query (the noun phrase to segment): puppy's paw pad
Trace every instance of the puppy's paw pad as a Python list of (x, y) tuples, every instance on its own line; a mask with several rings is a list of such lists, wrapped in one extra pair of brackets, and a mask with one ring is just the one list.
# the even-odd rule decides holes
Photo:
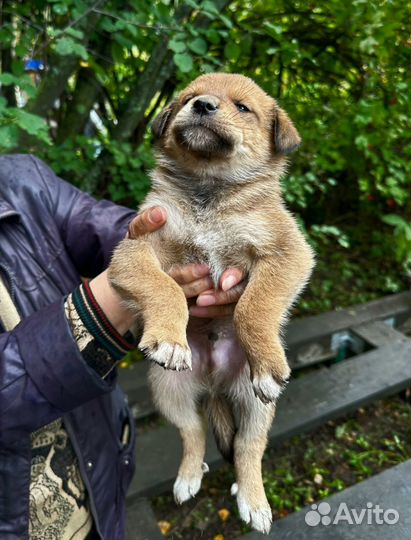
[(189, 347), (185, 347), (175, 343), (162, 342), (153, 346), (143, 346), (141, 347), (150, 359), (167, 369), (178, 371), (192, 369), (191, 351)]
[(230, 489), (230, 494), (235, 497), (238, 493), (238, 485), (235, 481), (235, 483), (233, 483)]
[(286, 383), (285, 381), (281, 384), (275, 380), (272, 376), (266, 374), (264, 375), (259, 375), (255, 376), (252, 382), (254, 392), (257, 397), (265, 404), (276, 401), (280, 395)]
[(193, 478), (187, 479), (181, 477), (177, 477), (173, 489), (174, 498), (177, 504), (181, 504), (187, 501), (191, 498), (195, 497), (199, 490), (201, 486), (201, 477), (197, 478)]
[(251, 526), (254, 529), (262, 533), (267, 534), (270, 532), (272, 521), (272, 514), (270, 506), (266, 500), (256, 507), (251, 507), (244, 496), (239, 492), (237, 495), (237, 503), (241, 519)]

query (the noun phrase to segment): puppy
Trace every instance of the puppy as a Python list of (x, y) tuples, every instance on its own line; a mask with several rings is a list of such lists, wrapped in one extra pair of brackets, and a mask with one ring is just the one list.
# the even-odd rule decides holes
[[(284, 110), (250, 79), (240, 75), (216, 73), (199, 76), (154, 120), (153, 129), (158, 144), (157, 167), (152, 174), (152, 188), (140, 209), (160, 205), (166, 209), (168, 218), (165, 226), (157, 232), (135, 240), (124, 240), (115, 251), (109, 270), (109, 277), (113, 286), (142, 316), (144, 328), (139, 346), (152, 361), (149, 377), (155, 402), (160, 411), (179, 428), (183, 443), (183, 457), (174, 486), (174, 497), (181, 504), (198, 492), (206, 466), (203, 462), (206, 444), (205, 409), (213, 426), (218, 446), (224, 456), (234, 460), (237, 481), (231, 489), (236, 496), (241, 518), (257, 530), (268, 533), (272, 517), (262, 482), (261, 462), (277, 399), (290, 374), (280, 337), (280, 331), (290, 307), (309, 278), (313, 265), (313, 255), (294, 219), (283, 204), (279, 179), (286, 170), (286, 156), (301, 144), (298, 132)], [(213, 321), (202, 347), (204, 354), (192, 356), (186, 334), (188, 319), (187, 301), (181, 289), (167, 273), (174, 266), (190, 263), (208, 263), (216, 288), (223, 271), (229, 267), (241, 268), (248, 277), (247, 286), (236, 307), (233, 317)]]

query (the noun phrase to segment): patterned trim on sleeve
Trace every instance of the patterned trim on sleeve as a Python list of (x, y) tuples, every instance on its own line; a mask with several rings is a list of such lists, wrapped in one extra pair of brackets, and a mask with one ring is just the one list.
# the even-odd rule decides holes
[[(134, 349), (136, 345), (119, 335), (106, 318), (94, 298), (90, 296), (91, 292), (89, 287), (82, 285), (67, 297), (65, 304), (65, 311), (72, 333), (82, 355), (87, 364), (95, 370), (101, 377), (105, 378), (114, 368), (127, 352)], [(91, 303), (94, 300), (96, 306), (92, 310)]]

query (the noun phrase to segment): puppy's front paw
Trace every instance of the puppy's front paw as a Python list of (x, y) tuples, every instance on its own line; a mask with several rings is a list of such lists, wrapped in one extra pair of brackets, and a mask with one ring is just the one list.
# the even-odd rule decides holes
[(143, 337), (138, 347), (149, 357), (149, 359), (157, 363), (166, 369), (181, 371), (189, 369), (192, 369), (191, 351), (188, 345), (181, 345), (177, 343), (166, 342), (148, 341)]
[(287, 384), (291, 371), (287, 362), (284, 350), (280, 343), (272, 344), (271, 353), (272, 361), (268, 364), (258, 366), (252, 375), (252, 384), (255, 395), (264, 403), (267, 404), (276, 401)]
[(242, 493), (241, 488), (238, 488), (237, 497), (237, 503), (240, 516), (242, 520), (256, 530), (267, 535), (270, 531), (272, 522), (272, 512), (269, 503), (265, 497), (255, 505), (251, 505), (246, 495)]

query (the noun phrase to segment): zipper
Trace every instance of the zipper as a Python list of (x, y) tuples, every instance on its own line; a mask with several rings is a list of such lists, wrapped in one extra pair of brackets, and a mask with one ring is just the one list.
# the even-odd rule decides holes
[(94, 520), (94, 524), (100, 539), (104, 539), (103, 538), (98, 520), (97, 512), (91, 488), (90, 482), (85, 470), (83, 459), (78, 443), (73, 431), (69, 417), (66, 414), (63, 418), (64, 426), (68, 433), (77, 457), (82, 478), (87, 490), (90, 503), (91, 512), (93, 516)]

